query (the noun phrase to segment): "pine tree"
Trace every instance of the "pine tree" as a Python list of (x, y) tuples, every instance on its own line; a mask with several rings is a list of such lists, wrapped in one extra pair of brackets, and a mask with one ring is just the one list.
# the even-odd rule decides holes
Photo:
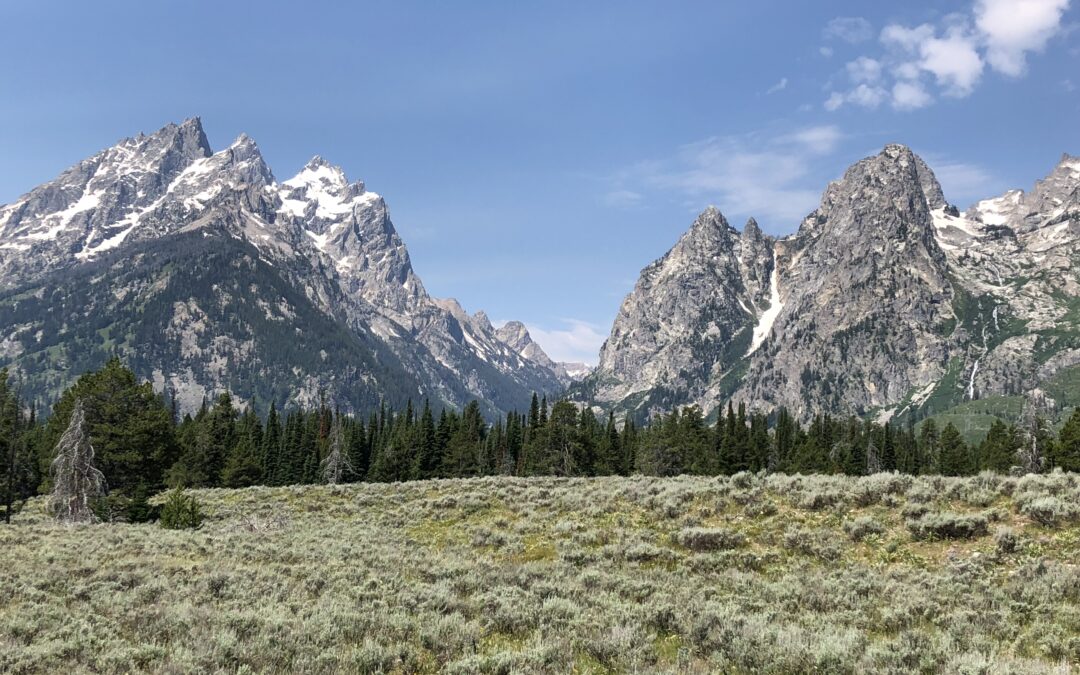
[(432, 477), (436, 474), (440, 461), (437, 433), (429, 401), (425, 399), (424, 406), (420, 417), (417, 434), (418, 464), (416, 471), (416, 476), (423, 479)]
[(917, 469), (918, 473), (931, 473), (940, 470), (941, 451), (939, 435), (936, 424), (933, 418), (928, 418), (923, 422), (919, 431), (918, 450), (920, 463)]
[(1016, 463), (1016, 452), (1021, 442), (1015, 427), (1007, 425), (1002, 420), (994, 420), (986, 436), (978, 448), (978, 468), (1003, 473), (1008, 472)]
[(275, 403), (271, 401), (260, 448), (260, 466), (263, 475), (269, 484), (276, 485), (279, 473), (282, 433), (282, 427)]
[(540, 408), (538, 396), (534, 391), (531, 398), (531, 400), (528, 421), (528, 428), (531, 430), (536, 429), (540, 424)]
[(940, 441), (940, 474), (948, 476), (963, 476), (971, 473), (971, 465), (968, 446), (957, 428), (950, 421), (942, 431)]
[(77, 399), (82, 400), (87, 432), (96, 452), (96, 464), (109, 478), (110, 490), (127, 496), (139, 485), (144, 483), (155, 490), (162, 486), (166, 471), (177, 458), (178, 448), (169, 409), (148, 383), (140, 383), (132, 372), (114, 356), (99, 370), (84, 374), (57, 400), (46, 430), (46, 451), (51, 450), (69, 425), (74, 403)]
[(224, 467), (222, 471), (221, 484), (226, 487), (235, 488), (246, 487), (258, 484), (262, 481), (263, 476), (258, 447), (253, 433), (241, 433), (236, 443), (229, 453)]
[(34, 474), (31, 447), (31, 440), (37, 429), (33, 407), (28, 420), (23, 419), (20, 401), (10, 387), (7, 369), (0, 369), (0, 495), (4, 510), (4, 521), (10, 524), (13, 513), (23, 502), (35, 493), (37, 485)]
[(1080, 472), (1080, 407), (1076, 407), (1060, 431), (1058, 442), (1052, 454), (1053, 467), (1060, 468), (1065, 471)]

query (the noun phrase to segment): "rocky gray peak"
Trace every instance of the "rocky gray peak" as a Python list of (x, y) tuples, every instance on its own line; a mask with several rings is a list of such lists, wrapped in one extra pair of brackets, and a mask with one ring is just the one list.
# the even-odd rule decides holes
[[(1080, 277), (1075, 272), (1080, 246), (1080, 160), (1068, 155), (1026, 195), (1018, 190), (978, 203), (963, 217), (949, 206), (931, 169), (907, 147), (895, 144), (853, 165), (824, 191), (819, 208), (806, 217), (795, 235), (776, 240), (764, 236), (752, 220), (738, 236), (730, 236), (715, 211), (705, 212), (665, 257), (646, 268), (618, 314), (596, 370), (577, 391), (587, 401), (626, 411), (664, 410), (695, 402), (708, 410), (732, 397), (762, 410), (782, 405), (803, 418), (825, 411), (870, 415), (881, 422), (901, 413), (923, 418), (964, 401), (989, 396), (1013, 396), (1080, 369), (1080, 349), (1059, 337), (1080, 332), (1073, 305), (1080, 292)], [(734, 301), (744, 314), (741, 322), (729, 310)]]
[(473, 314), (472, 319), (474, 324), (478, 326), (485, 334), (490, 334), (495, 333), (495, 328), (491, 323), (487, 315), (482, 309)]
[[(755, 353), (741, 395), (750, 400), (769, 401), (796, 409), (827, 394), (833, 398), (830, 406), (839, 412), (858, 413), (899, 400), (915, 386), (940, 377), (948, 341), (943, 328), (954, 316), (950, 305), (953, 295), (945, 255), (937, 243), (930, 205), (946, 203), (933, 194), (940, 189), (923, 162), (904, 145), (887, 145), (880, 154), (857, 162), (826, 190), (819, 209), (807, 217), (795, 238), (783, 244), (785, 264), (781, 268), (784, 307), (772, 327), (772, 336), (762, 351)], [(828, 392), (814, 389), (828, 386)]]
[(763, 233), (755, 219), (749, 218), (740, 237), (741, 253), (739, 259), (742, 278), (753, 307), (765, 308), (769, 305), (771, 276), (774, 264), (773, 253), (774, 239)]
[(933, 172), (930, 168), (919, 156), (912, 153), (916, 165), (916, 169), (923, 192), (927, 202), (928, 207), (932, 210), (944, 207), (948, 205), (945, 199), (942, 189)]
[(930, 203), (945, 204), (944, 199), (928, 197), (925, 190), (941, 191), (931, 172), (918, 169), (924, 163), (906, 146), (890, 143), (879, 154), (862, 160), (849, 167), (841, 180), (831, 183), (825, 191), (819, 208), (805, 219), (797, 234), (798, 246), (804, 247), (821, 237), (824, 245), (817, 248), (820, 262), (827, 265), (844, 260), (859, 262), (868, 254), (887, 260), (896, 255), (904, 257), (910, 253), (909, 246), (915, 246), (940, 264), (945, 259), (935, 240), (935, 230), (930, 211)]
[(118, 246), (126, 240), (139, 238), (139, 222), (145, 214), (162, 206), (175, 180), (193, 164), (211, 155), (199, 118), (192, 118), (179, 125), (170, 124), (152, 134), (128, 138), (61, 173), (56, 179), (36, 188), (11, 205), (0, 208), (0, 283), (12, 284), (42, 272), (72, 264)]
[(499, 339), (516, 351), (520, 352), (533, 342), (525, 325), (519, 321), (508, 321), (495, 332)]
[(749, 345), (753, 326), (768, 303), (768, 285), (761, 282), (769, 277), (772, 264), (771, 238), (765, 237), (754, 222), (740, 235), (715, 207), (708, 207), (667, 254), (643, 270), (633, 290), (623, 302), (591, 378), (597, 383), (597, 400), (613, 404), (635, 395), (641, 399), (634, 405), (649, 406), (648, 393), (659, 388), (671, 390), (695, 390), (699, 395), (708, 380), (724, 376), (742, 352), (728, 348), (732, 344)]
[(573, 382), (582, 380), (588, 376), (592, 371), (593, 367), (585, 363), (579, 362), (557, 362), (557, 365), (566, 373), (568, 378)]
[(494, 332), (498, 339), (524, 358), (546, 369), (553, 370), (566, 385), (574, 379), (563, 365), (552, 360), (532, 338), (525, 325), (519, 321), (509, 321)]
[(1029, 231), (1052, 225), (1056, 225), (1066, 220), (1080, 220), (1080, 158), (1064, 154), (1054, 169), (1043, 179), (1036, 181), (1034, 188), (1021, 200), (1023, 204), (1021, 229)]
[(423, 285), (414, 273), (408, 251), (393, 225), (385, 202), (380, 195), (366, 190), (363, 181), (349, 182), (341, 168), (315, 155), (294, 178), (282, 182), (277, 189), (280, 200), (277, 216), (293, 222), (303, 240), (330, 259), (341, 278), (346, 291), (374, 305), (407, 330), (411, 330), (414, 316), (429, 299)]
[(1045, 177), (1036, 181), (1032, 190), (1027, 193), (1018, 189), (1010, 190), (1000, 196), (979, 201), (964, 214), (966, 219), (978, 222), (985, 226), (1006, 227), (1021, 235), (1031, 234), (1049, 227), (1055, 227), (1067, 222), (1080, 221), (1080, 158), (1065, 153), (1051, 172)]

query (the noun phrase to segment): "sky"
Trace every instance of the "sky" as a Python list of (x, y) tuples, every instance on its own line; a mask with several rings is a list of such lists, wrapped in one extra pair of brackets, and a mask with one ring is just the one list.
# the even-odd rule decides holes
[(1028, 188), (1054, 166), (1063, 152), (1080, 153), (1080, 0), (967, 0), (951, 2), (575, 2), (168, 2), (66, 2), (11, 0), (0, 3), (0, 204), (10, 202), (63, 169), (125, 137), (198, 115), (215, 150), (244, 132), (254, 138), (279, 181), (293, 176), (312, 155), (321, 155), (384, 196), (418, 273), (432, 295), (457, 298), (469, 312), (483, 309), (495, 322), (518, 318), (556, 360), (592, 362), (639, 270), (667, 251), (704, 207), (713, 203), (739, 230), (752, 215), (768, 234), (789, 235), (846, 167), (891, 142), (907, 143), (934, 168), (949, 200), (962, 208), (1013, 187)]

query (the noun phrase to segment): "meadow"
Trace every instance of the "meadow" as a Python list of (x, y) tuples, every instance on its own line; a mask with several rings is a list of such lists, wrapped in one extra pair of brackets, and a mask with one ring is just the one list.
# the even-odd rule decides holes
[(1057, 473), (1016, 477), (987, 474), (964, 478), (880, 474), (864, 477), (739, 474), (731, 477), (483, 478), (394, 483), (193, 491), (207, 514), (201, 529), (169, 531), (152, 524), (57, 525), (36, 498), (0, 534), (0, 672), (230, 672), (510, 673), (711, 672), (818, 673), (892, 672), (1013, 673), (1072, 672), (1080, 663), (1080, 474)]

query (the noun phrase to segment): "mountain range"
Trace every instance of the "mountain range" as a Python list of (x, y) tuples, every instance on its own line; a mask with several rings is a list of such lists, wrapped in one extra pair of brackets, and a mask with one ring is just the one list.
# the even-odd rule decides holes
[(1027, 193), (1017, 190), (979, 202), (962, 213), (948, 202), (931, 168), (907, 147), (891, 143), (877, 155), (857, 162), (825, 190), (819, 207), (804, 219), (794, 234), (780, 239), (764, 235), (752, 218), (740, 233), (713, 207), (704, 211), (668, 253), (646, 268), (622, 304), (594, 372), (574, 388), (577, 399), (638, 416), (693, 403), (710, 412), (731, 399), (765, 411), (785, 407), (804, 420), (818, 413), (853, 414), (884, 422), (946, 414), (975, 418), (1018, 418), (1026, 408), (1049, 415), (1080, 402), (1080, 280), (1077, 275), (1080, 231), (1080, 159), (1067, 155)]
[(483, 312), (468, 314), (456, 300), (431, 297), (416, 274), (382, 197), (317, 156), (292, 178), (278, 183), (253, 140), (243, 134), (227, 148), (213, 153), (198, 117), (150, 134), (128, 138), (74, 166), (0, 210), (0, 358), (17, 374), (27, 394), (50, 400), (77, 375), (115, 354), (189, 410), (225, 390), (244, 400), (305, 405), (324, 397), (351, 411), (422, 398), (457, 408), (476, 397), (490, 414), (527, 406), (533, 392), (556, 395), (572, 380), (566, 369), (550, 359), (517, 321), (496, 330)]
[(119, 142), (0, 208), (0, 363), (17, 375), (26, 396), (50, 401), (78, 375), (116, 354), (188, 412), (223, 390), (245, 401), (307, 406), (323, 399), (355, 411), (422, 398), (456, 408), (475, 398), (489, 415), (526, 407), (534, 391), (638, 418), (693, 403), (708, 413), (732, 400), (766, 412), (784, 407), (803, 420), (819, 413), (852, 414), (882, 422), (955, 414), (974, 424), (1036, 410), (1052, 415), (1080, 402), (1080, 284), (1076, 266), (1080, 233), (1080, 159), (1067, 155), (1028, 192), (1014, 190), (962, 210), (948, 202), (931, 168), (908, 148), (894, 143), (855, 164), (825, 189), (820, 205), (788, 237), (767, 236), (752, 218), (737, 231), (716, 208), (708, 207), (665, 255), (645, 268), (620, 308), (595, 368), (552, 361), (519, 321), (495, 327), (482, 311), (469, 314), (456, 300), (431, 297), (415, 271), (383, 198), (318, 156), (291, 178), (278, 182), (249, 136), (214, 153), (198, 118)]

